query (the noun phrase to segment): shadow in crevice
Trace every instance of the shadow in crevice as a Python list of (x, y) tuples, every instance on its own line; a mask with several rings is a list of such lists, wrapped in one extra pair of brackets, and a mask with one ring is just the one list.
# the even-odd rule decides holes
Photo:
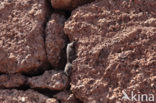
[(49, 62), (48, 61), (44, 63), (39, 67), (31, 70), (32, 71), (20, 73), (23, 75), (27, 77), (30, 77), (42, 75), (46, 70), (50, 70), (53, 69), (53, 68)]
[[(47, 8), (47, 14), (45, 20), (43, 24), (43, 34), (44, 46), (44, 50), (46, 54), (46, 61), (38, 68), (36, 69), (38, 70), (33, 73), (31, 73), (29, 71), (29, 73), (25, 75), (29, 76), (32, 76), (42, 75), (46, 69), (47, 70), (48, 70), (53, 68), (49, 62), (48, 60), (46, 48), (46, 43), (45, 45), (46, 41), (46, 27), (48, 22), (49, 22), (52, 12), (54, 11), (51, 5), (51, 2), (48, 0), (47, 0), (46, 4)], [(30, 73), (30, 75), (28, 74)]]
[(60, 92), (60, 91), (53, 90), (55, 91), (48, 89), (37, 88), (33, 88), (33, 90), (39, 92), (39, 93), (44, 95), (50, 98), (53, 98), (53, 96)]
[(76, 98), (76, 99), (78, 102), (79, 103), (83, 103), (83, 102)]
[(1, 75), (7, 74), (5, 73), (0, 72), (0, 76)]
[(60, 99), (59, 101), (58, 99), (58, 103), (61, 103)]
[(0, 89), (7, 90), (11, 90), (15, 89), (16, 90), (23, 91), (32, 90), (37, 92), (41, 94), (50, 98), (53, 98), (54, 96), (55, 95), (61, 91), (53, 91), (48, 89), (36, 88), (31, 88), (29, 85), (25, 84), (18, 87), (12, 88), (2, 88)]
[(66, 16), (65, 14), (66, 19), (67, 19), (71, 16), (71, 12), (73, 11), (65, 11)]
[(6, 90), (12, 90), (13, 89), (25, 91), (31, 88), (28, 86), (30, 85), (24, 84), (18, 87), (7, 88), (5, 87), (3, 88), (2, 86), (1, 89)]
[(30, 89), (30, 86), (26, 84), (22, 85), (20, 87), (14, 88), (14, 89), (26, 91), (26, 90)]

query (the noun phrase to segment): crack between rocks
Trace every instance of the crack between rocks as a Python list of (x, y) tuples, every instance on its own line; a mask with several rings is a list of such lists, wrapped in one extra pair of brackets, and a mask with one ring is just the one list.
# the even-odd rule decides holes
[[(53, 69), (53, 68), (48, 60), (48, 57), (46, 49), (46, 28), (47, 24), (49, 21), (52, 13), (55, 12), (64, 12), (65, 14), (66, 20), (70, 17), (71, 13), (71, 12), (68, 11), (56, 10), (53, 9), (50, 4), (51, 4), (49, 0), (47, 0), (47, 8), (48, 12), (47, 10), (48, 13), (43, 24), (43, 36), (44, 48), (46, 56), (46, 60), (40, 67), (36, 69), (36, 71), (25, 73), (23, 73), (23, 75), (29, 78), (30, 77), (42, 75), (46, 70), (50, 70)], [(50, 98), (55, 98), (54, 95), (62, 91), (60, 90), (61, 91), (54, 90), (54, 91), (47, 88), (46, 89), (40, 88), (31, 88), (29, 84), (25, 83), (25, 84), (19, 87), (15, 88), (8, 88), (10, 89), (14, 89), (26, 91), (26, 90), (30, 89), (35, 91)], [(61, 68), (61, 70), (63, 70), (65, 66), (67, 61), (66, 60), (66, 48), (68, 43), (70, 43), (70, 41), (67, 35), (65, 35), (65, 39), (66, 43), (65, 46), (60, 54), (61, 54), (61, 59), (59, 63), (59, 66), (62, 65), (62, 67), (58, 67)], [(70, 90), (70, 84), (69, 87), (65, 90)], [(58, 100), (59, 102), (60, 103), (62, 102)], [(4, 89), (9, 89), (7, 88), (6, 88)], [(65, 53), (65, 58), (64, 56)], [(63, 62), (63, 65), (62, 64)], [(43, 69), (44, 68), (46, 69)]]
[(47, 2), (46, 1), (47, 5), (47, 17), (46, 15), (45, 20), (43, 24), (43, 36), (44, 48), (46, 56), (46, 61), (44, 62), (48, 62), (50, 64), (48, 60), (48, 57), (46, 49), (46, 34), (47, 36), (46, 31), (46, 27), (48, 22), (49, 22), (51, 14), (52, 14), (52, 10), (51, 12), (52, 8), (51, 5), (49, 4), (51, 4), (49, 0), (46, 0)]
[[(33, 71), (25, 73), (20, 73), (26, 77), (30, 78), (30, 77), (42, 75), (46, 70), (50, 70), (53, 69), (53, 68), (48, 60), (48, 57), (46, 49), (46, 28), (47, 24), (49, 21), (52, 13), (55, 12), (59, 12), (57, 13), (61, 12), (65, 13), (66, 20), (70, 17), (71, 13), (70, 11), (54, 10), (51, 6), (51, 4), (49, 0), (45, 0), (47, 1), (47, 11), (48, 13), (43, 24), (43, 35), (44, 49), (46, 56), (46, 61), (38, 68), (34, 70), (36, 71)], [(3, 88), (1, 89), (6, 89), (10, 90), (14, 89), (18, 90), (25, 91), (30, 89), (35, 91), (41, 94), (50, 98), (56, 98), (53, 96), (60, 92), (64, 90), (56, 91), (58, 90), (54, 90), (54, 91), (47, 88), (48, 89), (36, 88), (31, 88), (29, 84), (28, 85), (26, 81), (26, 83), (18, 87), (8, 88)], [(70, 43), (69, 37), (65, 34), (65, 39), (66, 43), (65, 46), (60, 54), (61, 54), (61, 59), (59, 63), (60, 69), (63, 70), (64, 70), (64, 68), (67, 62), (66, 57), (66, 48), (68, 43)], [(70, 84), (66, 90), (71, 91), (70, 88), (71, 87)], [(81, 102), (77, 97), (78, 103), (84, 103), (82, 102)], [(60, 99), (59, 101), (58, 99), (59, 103), (61, 103)], [(0, 73), (0, 75), (2, 74), (4, 73)], [(64, 55), (65, 53), (65, 57)], [(57, 101), (57, 98), (56, 99)]]
[(42, 89), (44, 88), (31, 88), (32, 90), (37, 91), (37, 92), (50, 98), (54, 98), (54, 94), (55, 95), (61, 91), (62, 90), (59, 91), (55, 90), (51, 90), (47, 88)]
[(61, 91), (57, 91), (55, 90), (53, 91), (49, 89), (35, 88), (30, 88), (30, 86), (28, 85), (22, 85), (22, 86), (14, 88), (1, 88), (4, 90), (13, 90), (14, 89), (22, 91), (31, 90), (32, 90), (41, 94), (48, 97), (49, 98), (54, 98), (54, 94), (55, 95)]
[(53, 68), (48, 60), (48, 57), (46, 49), (46, 27), (48, 22), (49, 22), (51, 15), (53, 11), (53, 7), (52, 9), (51, 4), (49, 0), (46, 0), (47, 12), (45, 19), (42, 26), (43, 28), (43, 32), (42, 33), (43, 35), (42, 36), (44, 45), (43, 46), (46, 58), (46, 59), (42, 64), (42, 65), (35, 69), (33, 70), (35, 71), (31, 71), (26, 73), (20, 73), (23, 75), (27, 77), (30, 77), (42, 75), (46, 70), (50, 70), (53, 69)]

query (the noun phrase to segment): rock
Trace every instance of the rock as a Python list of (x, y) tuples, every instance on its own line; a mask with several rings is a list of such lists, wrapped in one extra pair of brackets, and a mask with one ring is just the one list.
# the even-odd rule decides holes
[(51, 0), (52, 7), (56, 9), (70, 10), (71, 10), (78, 7), (79, 6), (84, 4), (89, 3), (95, 0)]
[(26, 81), (26, 78), (20, 74), (7, 74), (9, 75), (2, 74), (4, 75), (0, 75), (0, 86), (1, 90), (3, 88), (16, 88), (24, 85)]
[(143, 23), (147, 26), (152, 26), (156, 27), (156, 18), (151, 18), (146, 21)]
[(69, 91), (64, 91), (60, 92), (54, 96), (55, 98), (56, 96), (57, 100), (61, 101), (61, 103), (80, 103), (78, 101), (73, 94)]
[(53, 98), (49, 98), (39, 93), (32, 90), (23, 91), (17, 90), (13, 89), (15, 90), (0, 90), (0, 102), (3, 103), (58, 103), (58, 102), (57, 100)]
[(46, 102), (47, 103), (60, 103), (54, 98), (49, 98), (51, 99), (47, 99)]
[(156, 28), (154, 23), (155, 19), (150, 19), (156, 17), (156, 11), (153, 9), (156, 9), (156, 1), (154, 0), (146, 1), (148, 0), (136, 0), (139, 2), (136, 3), (128, 1), (118, 0), (119, 1), (109, 0), (99, 0), (91, 4), (83, 6), (73, 11), (71, 16), (65, 24), (64, 28), (65, 34), (67, 34), (71, 41), (77, 40), (77, 44), (76, 48), (77, 58), (72, 62), (73, 68), (71, 79), (71, 89), (74, 95), (84, 103), (111, 103), (122, 102), (122, 92), (124, 89), (128, 95), (133, 91), (136, 93), (151, 94), (149, 93), (156, 94), (155, 88), (154, 86), (155, 82), (156, 64)]
[(52, 70), (50, 71), (45, 71), (45, 73), (43, 75), (34, 77), (28, 79), (28, 84), (29, 84), (31, 88), (35, 88), (39, 89), (38, 88), (42, 89), (57, 90), (62, 90), (66, 88), (68, 84), (68, 77), (62, 72)]
[(18, 0), (3, 0), (1, 1), (0, 12), (0, 72), (7, 73), (27, 72), (39, 67), (42, 63), (43, 64), (46, 59), (46, 55), (44, 47), (43, 35), (43, 25), (45, 21), (46, 15), (48, 10), (47, 9), (46, 0), (28, 0), (24, 1)]
[(46, 30), (46, 49), (48, 60), (51, 64), (53, 66), (58, 66), (59, 62), (61, 58), (61, 52), (65, 46), (65, 37), (63, 29), (65, 20), (65, 17), (64, 16), (59, 14), (53, 13), (51, 16), (51, 18), (49, 22), (47, 23)]

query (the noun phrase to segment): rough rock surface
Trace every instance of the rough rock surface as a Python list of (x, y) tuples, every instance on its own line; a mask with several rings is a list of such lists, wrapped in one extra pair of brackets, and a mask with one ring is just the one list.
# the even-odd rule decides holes
[(28, 79), (28, 84), (31, 86), (29, 87), (36, 88), (44, 89), (55, 90), (62, 90), (66, 88), (68, 84), (68, 77), (62, 72), (51, 70), (49, 71), (45, 71), (45, 73), (43, 75), (34, 77)]
[[(65, 24), (64, 30), (66, 35), (67, 34), (71, 41), (77, 40), (76, 50), (78, 58), (73, 61), (73, 69), (71, 79), (71, 89), (75, 96), (85, 103), (113, 103), (122, 102), (121, 99), (123, 95), (122, 93), (123, 89), (129, 96), (132, 90), (136, 93), (150, 94), (151, 93), (156, 94), (155, 88), (156, 82), (156, 19), (156, 0), (104, 0), (100, 1), (100, 0), (89, 5), (81, 7), (73, 11), (71, 16)], [(129, 101), (124, 101), (127, 103), (132, 103)]]
[(53, 13), (51, 16), (51, 18), (49, 22), (47, 23), (46, 30), (46, 49), (48, 60), (51, 64), (53, 66), (58, 66), (59, 62), (61, 58), (61, 52), (65, 46), (65, 37), (63, 29), (65, 20), (65, 17), (64, 16), (59, 14)]
[(58, 103), (58, 102), (57, 100), (53, 98), (49, 98), (41, 94), (39, 94), (39, 93), (32, 90), (23, 91), (19, 91), (14, 89), (15, 90), (0, 90), (0, 103)]
[(26, 72), (34, 69), (38, 67), (45, 61), (46, 57), (44, 46), (43, 37), (43, 24), (45, 20), (47, 11), (46, 0), (1, 0), (0, 5), (0, 72), (11, 73), (22, 72)]
[(2, 74), (4, 75), (0, 75), (0, 86), (1, 90), (3, 88), (16, 88), (21, 86), (25, 84), (26, 80), (26, 77), (23, 76), (19, 74), (7, 74), (9, 75)]
[(63, 91), (59, 93), (54, 96), (54, 98), (55, 96), (57, 100), (61, 101), (61, 103), (80, 103), (78, 101), (73, 94), (69, 91)]
[(51, 0), (52, 7), (56, 9), (70, 10), (71, 10), (81, 5), (94, 1), (95, 0)]

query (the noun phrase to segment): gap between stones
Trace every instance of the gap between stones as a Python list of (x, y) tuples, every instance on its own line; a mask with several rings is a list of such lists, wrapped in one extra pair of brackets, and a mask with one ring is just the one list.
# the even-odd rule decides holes
[[(50, 98), (56, 98), (53, 96), (60, 92), (65, 90), (59, 90), (61, 91), (47, 89), (39, 88), (31, 88), (29, 84), (27, 82), (22, 85), (18, 87), (14, 88), (3, 88), (5, 91), (5, 89), (10, 90), (14, 89), (18, 90), (25, 91), (30, 89), (35, 91)], [(46, 31), (45, 33), (46, 26), (50, 19), (51, 15), (51, 14), (55, 12), (56, 13), (63, 12), (65, 14), (66, 20), (70, 17), (71, 13), (70, 11), (57, 10), (53, 9), (49, 0), (47, 0), (48, 14), (45, 19), (43, 26), (43, 32), (44, 48), (46, 55), (46, 59), (47, 57), (46, 46), (45, 47), (46, 37)], [(26, 77), (26, 78), (30, 78), (36, 76), (42, 75), (45, 71), (55, 69), (49, 62), (47, 58), (46, 60), (40, 67), (39, 67), (33, 71), (26, 73), (22, 73), (20, 74)], [(66, 59), (66, 48), (68, 43), (70, 43), (70, 41), (67, 35), (65, 35), (66, 38), (65, 39), (66, 42), (65, 46), (60, 54), (61, 56), (61, 58), (59, 64), (59, 70), (64, 70), (64, 68), (66, 64), (67, 60)], [(67, 85), (69, 86), (65, 89), (68, 91), (70, 91), (70, 85)], [(78, 99), (76, 98), (78, 102), (79, 103), (83, 103)], [(2, 74), (6, 74), (4, 73), (0, 73), (0, 75)], [(60, 99), (59, 101), (58, 99), (59, 103), (61, 103)]]
[(70, 17), (71, 13), (71, 11), (61, 10), (56, 10), (52, 8), (51, 4), (52, 3), (48, 0), (47, 1), (48, 15), (46, 16), (43, 26), (43, 33), (44, 35), (42, 36), (44, 41), (44, 48), (46, 55), (46, 60), (41, 66), (36, 69), (33, 70), (35, 71), (31, 71), (26, 73), (23, 73), (21, 74), (27, 77), (30, 77), (42, 75), (46, 70), (57, 70), (54, 68), (58, 68), (58, 70), (64, 70), (64, 68), (66, 64), (67, 60), (66, 59), (66, 48), (68, 43), (70, 43), (70, 41), (67, 35), (65, 35), (65, 39), (66, 43), (64, 48), (63, 49), (60, 54), (61, 58), (59, 64), (59, 66), (57, 67), (53, 67), (48, 60), (46, 48), (45, 44), (46, 42), (46, 33), (45, 31), (47, 24), (49, 21), (51, 17), (51, 14), (54, 13), (64, 13), (66, 18), (66, 20)]
[[(47, 0), (48, 14), (46, 17), (46, 18), (43, 25), (43, 32), (44, 48), (46, 55), (46, 59), (47, 57), (46, 46), (45, 47), (46, 37), (46, 31), (45, 33), (46, 26), (50, 19), (51, 15), (51, 14), (55, 12), (56, 13), (62, 12), (65, 13), (66, 20), (70, 17), (71, 13), (71, 11), (56, 10), (52, 8), (51, 4), (49, 0)], [(57, 99), (53, 96), (60, 92), (62, 91), (60, 90), (61, 91), (53, 90), (53, 91), (48, 89), (36, 88), (31, 88), (27, 82), (25, 84), (20, 86), (21, 87), (13, 88), (2, 88), (5, 89), (9, 89), (7, 90), (15, 89), (25, 91), (31, 89), (37, 92), (50, 98), (54, 98)], [(40, 67), (39, 67), (33, 71), (26, 73), (20, 73), (23, 75), (28, 78), (31, 77), (42, 75), (45, 71), (55, 69), (49, 62), (47, 58), (46, 60)], [(68, 43), (70, 43), (70, 41), (67, 35), (65, 35), (66, 38), (65, 39), (66, 43), (65, 46), (60, 54), (61, 56), (61, 58), (59, 64), (59, 70), (64, 70), (64, 68), (66, 64), (67, 60), (66, 59), (66, 48)], [(70, 91), (70, 85), (67, 85), (69, 86), (65, 89), (68, 91)], [(78, 99), (76, 98), (79, 103), (84, 103), (82, 102)], [(62, 103), (60, 102), (62, 101), (58, 100), (59, 103)]]

